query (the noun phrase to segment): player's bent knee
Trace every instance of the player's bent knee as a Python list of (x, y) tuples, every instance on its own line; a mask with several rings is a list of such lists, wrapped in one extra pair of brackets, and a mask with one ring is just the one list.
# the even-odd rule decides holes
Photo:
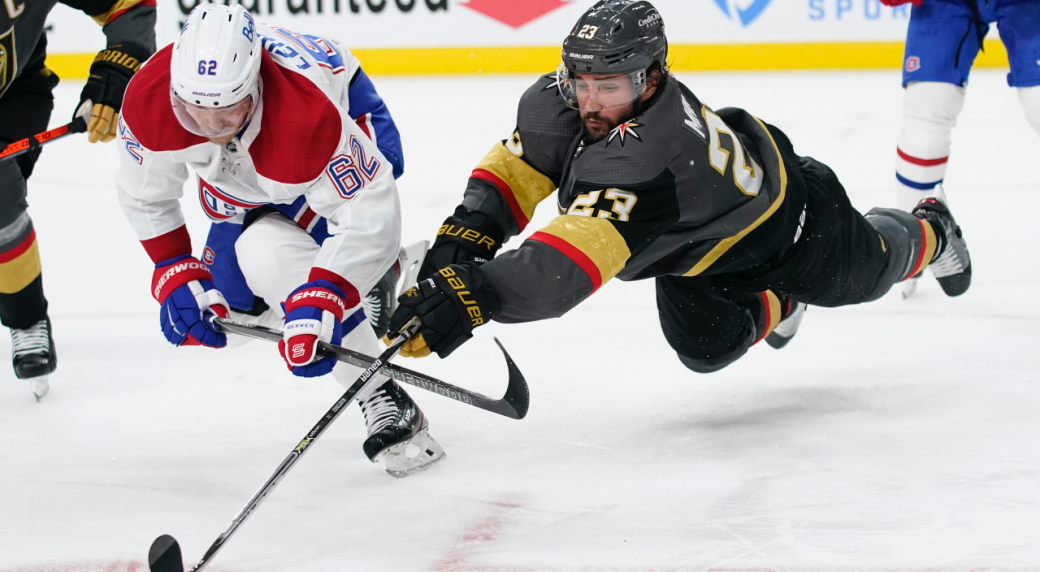
[(249, 287), (272, 307), (283, 300), (296, 286), (306, 281), (308, 272), (320, 247), (295, 222), (278, 213), (263, 217), (248, 225), (234, 245), (239, 265)]
[(915, 119), (922, 120), (932, 123), (937, 127), (947, 127), (952, 129), (964, 104), (965, 92), (964, 88), (953, 84), (938, 82), (911, 82), (906, 88), (904, 99), (904, 114), (907, 119)]

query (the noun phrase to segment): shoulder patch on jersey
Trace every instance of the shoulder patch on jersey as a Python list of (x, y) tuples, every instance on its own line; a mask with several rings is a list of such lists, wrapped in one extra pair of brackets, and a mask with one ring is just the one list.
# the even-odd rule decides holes
[(342, 132), (342, 121), (338, 110), (325, 94), (306, 77), (280, 66), (266, 52), (262, 54), (261, 72), (264, 106), (259, 134), (248, 149), (258, 174), (268, 179), (286, 184), (300, 184), (312, 181), (321, 176), (339, 145)]
[(555, 72), (541, 77), (522, 95), (518, 109), (517, 124), (521, 132), (534, 132), (557, 136), (574, 137), (581, 131), (580, 113), (567, 105), (557, 86), (557, 78)]
[(141, 145), (151, 151), (178, 151), (207, 141), (203, 137), (194, 135), (183, 128), (175, 117), (170, 101), (170, 64), (172, 56), (172, 43), (152, 56), (132, 78), (125, 92), (121, 115), (122, 119)]

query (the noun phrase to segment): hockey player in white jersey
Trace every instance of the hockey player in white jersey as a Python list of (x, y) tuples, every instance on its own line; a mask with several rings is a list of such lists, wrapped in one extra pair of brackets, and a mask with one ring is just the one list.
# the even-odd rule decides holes
[[(313, 377), (330, 373), (345, 386), (353, 382), (362, 370), (316, 355), (319, 339), (375, 356), (380, 349), (360, 299), (396, 264), (400, 250), (400, 204), (394, 179), (401, 166), (396, 130), (379, 146), (372, 140), (385, 105), (371, 113), (359, 113), (350, 106), (377, 96), (351, 53), (336, 41), (256, 23), (241, 6), (202, 4), (190, 14), (178, 39), (149, 60), (128, 87), (119, 128), (122, 158), (117, 181), (121, 205), (155, 266), (151, 293), (161, 305), (160, 321), (164, 335), (173, 344), (224, 348), (228, 339), (207, 321), (212, 315), (284, 327), (285, 337), (278, 347), (294, 376)], [(406, 476), (442, 458), (443, 450), (428, 434), (428, 420), (403, 389), (389, 379), (370, 394), (358, 396), (369, 432), (363, 448), (367, 456), (394, 476)], [(196, 173), (200, 205), (215, 223), (201, 260), (194, 257), (179, 202), (189, 167)], [(372, 93), (359, 93), (359, 81)]]

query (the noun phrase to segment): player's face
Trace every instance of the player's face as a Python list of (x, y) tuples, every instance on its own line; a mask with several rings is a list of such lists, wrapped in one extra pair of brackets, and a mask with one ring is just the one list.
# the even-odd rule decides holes
[(634, 102), (638, 98), (629, 75), (625, 74), (605, 75), (586, 74), (578, 73), (575, 77), (574, 89), (583, 122), (589, 135), (590, 143), (596, 142), (604, 138), (613, 129), (633, 116)]
[(244, 125), (252, 106), (251, 96), (233, 105), (221, 108), (203, 107), (185, 103), (184, 108), (198, 126), (201, 135), (218, 144), (224, 144), (234, 138), (238, 131)]

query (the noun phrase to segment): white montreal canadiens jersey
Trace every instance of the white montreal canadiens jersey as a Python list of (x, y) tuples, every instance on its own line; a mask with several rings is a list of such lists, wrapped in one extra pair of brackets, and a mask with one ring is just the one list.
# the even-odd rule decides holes
[(324, 241), (314, 265), (340, 275), (361, 292), (367, 292), (397, 258), (400, 244), (400, 205), (391, 165), (349, 113), (349, 82), (360, 67), (353, 55), (336, 41), (301, 35), (276, 26), (256, 25), (264, 46), (260, 75), (262, 98), (252, 119), (235, 140), (221, 147), (181, 128), (170, 106), (170, 67), (172, 44), (158, 51), (133, 78), (126, 92), (119, 127), (121, 164), (116, 178), (120, 202), (140, 240), (153, 242), (185, 225), (180, 203), (190, 169), (197, 175), (190, 187), (207, 216), (215, 221), (241, 222), (247, 212), (264, 204), (290, 204), (304, 196), (307, 210), (327, 219), (330, 237)]

